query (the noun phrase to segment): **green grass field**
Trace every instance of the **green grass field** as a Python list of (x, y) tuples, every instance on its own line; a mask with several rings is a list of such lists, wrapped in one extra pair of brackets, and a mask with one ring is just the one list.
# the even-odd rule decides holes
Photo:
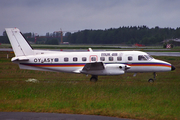
[[(32, 112), (46, 112), (61, 113), (84, 114), (97, 115), (118, 117), (123, 118), (132, 118), (146, 120), (168, 120), (172, 119), (176, 120), (180, 119), (180, 74), (180, 57), (155, 57), (158, 59), (164, 60), (171, 63), (176, 67), (176, 71), (168, 72), (158, 73), (157, 80), (152, 85), (146, 81), (153, 76), (153, 73), (140, 73), (135, 77), (133, 77), (133, 74), (127, 74), (119, 76), (100, 76), (99, 81), (95, 83), (91, 83), (88, 79), (92, 76), (87, 76), (80, 74), (59, 73), (53, 72), (34, 71), (28, 70), (20, 70), (16, 64), (10, 62), (10, 58), (8, 60), (6, 57), (7, 52), (0, 52), (0, 111), (9, 111)], [(39, 80), (35, 83), (25, 81), (32, 78)], [(15, 55), (9, 53), (10, 57)]]

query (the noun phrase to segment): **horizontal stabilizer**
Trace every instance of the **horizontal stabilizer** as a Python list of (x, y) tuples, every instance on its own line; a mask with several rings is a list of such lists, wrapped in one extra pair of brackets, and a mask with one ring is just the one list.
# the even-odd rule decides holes
[(29, 59), (24, 56), (20, 56), (22, 57), (14, 57), (10, 60), (13, 62), (18, 61), (29, 61)]

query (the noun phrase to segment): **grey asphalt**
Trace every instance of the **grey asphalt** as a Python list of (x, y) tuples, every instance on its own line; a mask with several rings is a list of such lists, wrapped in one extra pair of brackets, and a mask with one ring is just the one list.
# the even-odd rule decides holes
[[(156, 56), (180, 56), (180, 52), (145, 52), (148, 53), (149, 55)], [(64, 49), (66, 50), (62, 50), (68, 52), (74, 52), (72, 51), (76, 52), (79, 52), (88, 51), (83, 49), (78, 50)], [(14, 51), (12, 49), (8, 48), (0, 48), (0, 51), (8, 51), (6, 52)], [(104, 50), (94, 50), (97, 51), (106, 51)], [(59, 50), (53, 50), (56, 51), (61, 51)], [(152, 48), (151, 50), (153, 50)]]
[(145, 52), (148, 53), (149, 55), (156, 56), (180, 56), (180, 52)]
[(50, 113), (41, 113), (25, 112), (0, 112), (0, 120), (133, 120), (131, 119), (120, 118), (110, 117), (101, 116), (89, 115), (82, 115), (70, 114), (66, 114)]

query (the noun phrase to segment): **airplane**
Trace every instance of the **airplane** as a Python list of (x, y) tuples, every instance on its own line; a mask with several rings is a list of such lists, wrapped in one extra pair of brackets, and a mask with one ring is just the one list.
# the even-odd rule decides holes
[(18, 28), (5, 28), (7, 34), (15, 54), (15, 57), (12, 58), (11, 61), (18, 64), (21, 70), (22, 69), (36, 70), (45, 71), (64, 72), (73, 73), (77, 73), (82, 74), (91, 75), (90, 81), (96, 82), (98, 80), (98, 76), (113, 75), (119, 75), (127, 73), (142, 73), (151, 72), (154, 74), (154, 78), (150, 78), (147, 82), (153, 82), (156, 78), (156, 72), (162, 72), (171, 71), (175, 70), (175, 67), (169, 63), (161, 60), (158, 60), (152, 57), (148, 54), (144, 52), (140, 51), (99, 51), (95, 52), (90, 47), (88, 52), (74, 52), (54, 51), (38, 50), (34, 50), (31, 46), (26, 40)]

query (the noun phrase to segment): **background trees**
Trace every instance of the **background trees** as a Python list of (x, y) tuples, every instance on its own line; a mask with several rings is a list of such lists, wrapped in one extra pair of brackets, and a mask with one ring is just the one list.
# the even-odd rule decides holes
[(137, 43), (147, 45), (157, 44), (161, 44), (162, 41), (166, 39), (179, 38), (180, 38), (180, 28), (172, 29), (174, 28), (160, 28), (157, 26), (154, 28), (149, 28), (146, 26), (130, 26), (126, 27), (112, 28), (109, 29), (103, 30), (87, 30), (79, 31), (75, 33), (71, 34), (68, 34), (65, 39), (67, 41), (74, 44), (116, 44), (133, 44)]
[[(63, 40), (70, 43), (71, 44), (129, 44), (131, 45), (136, 43), (141, 44), (148, 45), (152, 45), (161, 44), (162, 46), (162, 41), (167, 39), (171, 39), (180, 38), (180, 27), (175, 29), (173, 28), (160, 28), (157, 26), (153, 28), (149, 28), (146, 26), (122, 26), (124, 27), (106, 29), (104, 30), (94, 30), (88, 29), (80, 31), (74, 33), (68, 32), (63, 36)], [(57, 32), (53, 32), (55, 33), (48, 33), (47, 32), (45, 36), (40, 36), (36, 35), (33, 33), (25, 33), (23, 34), (26, 39), (32, 43), (39, 44), (59, 44), (61, 35)], [(3, 32), (3, 36), (0, 36), (0, 43), (9, 43), (9, 41), (7, 37), (6, 32)]]

